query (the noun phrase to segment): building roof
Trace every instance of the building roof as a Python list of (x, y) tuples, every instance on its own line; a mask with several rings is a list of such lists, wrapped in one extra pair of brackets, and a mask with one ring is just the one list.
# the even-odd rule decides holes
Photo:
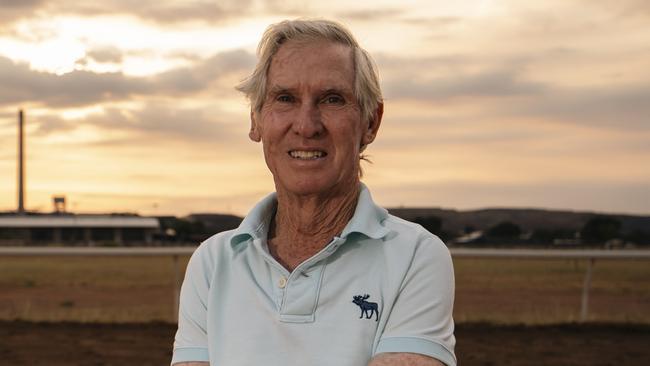
[(99, 228), (148, 228), (155, 229), (159, 228), (159, 221), (155, 218), (150, 217), (128, 216), (90, 215), (9, 215), (5, 216), (0, 216), (0, 228)]

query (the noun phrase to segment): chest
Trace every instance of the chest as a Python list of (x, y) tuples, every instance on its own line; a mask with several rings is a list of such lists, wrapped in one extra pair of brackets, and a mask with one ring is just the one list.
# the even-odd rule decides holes
[(311, 241), (289, 240), (283, 241), (277, 238), (269, 239), (267, 243), (269, 253), (275, 260), (289, 271), (293, 271), (299, 265), (315, 255), (324, 247), (327, 245), (328, 241)]
[[(396, 296), (399, 285), (393, 282), (380, 255), (365, 254), (359, 250), (349, 253), (343, 251), (334, 253), (312, 263), (303, 263), (290, 273), (272, 262), (258, 256), (241, 257), (240, 265), (230, 268), (227, 274), (214, 277), (209, 296), (208, 327), (211, 360), (219, 360), (215, 364), (239, 365), (262, 364), (274, 365), (297, 364), (322, 365), (356, 365), (367, 364), (379, 339), (391, 300)], [(363, 261), (354, 256), (363, 255)]]

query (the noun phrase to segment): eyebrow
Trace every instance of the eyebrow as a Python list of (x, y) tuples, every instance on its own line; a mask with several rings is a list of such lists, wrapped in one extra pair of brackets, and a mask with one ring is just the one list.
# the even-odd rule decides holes
[[(271, 95), (286, 93), (291, 94), (295, 92), (295, 88), (285, 87), (281, 85), (274, 85), (269, 89), (268, 94)], [(347, 88), (331, 87), (319, 91), (319, 94), (329, 94), (331, 93), (344, 94), (348, 93), (353, 94), (353, 90), (347, 90)]]
[(277, 94), (291, 92), (293, 91), (293, 89), (278, 85), (275, 85), (270, 88), (269, 89), (268, 94)]
[[(321, 93), (324, 94), (346, 94), (348, 91), (344, 88), (328, 88)], [(348, 93), (352, 93), (351, 89)]]

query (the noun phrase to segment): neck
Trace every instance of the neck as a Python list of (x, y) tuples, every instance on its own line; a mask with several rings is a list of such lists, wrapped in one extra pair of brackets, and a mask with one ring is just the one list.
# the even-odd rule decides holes
[(278, 205), (268, 238), (269, 250), (272, 256), (288, 269), (292, 270), (303, 261), (314, 255), (329, 243), (333, 237), (340, 234), (354, 214), (359, 192), (359, 182), (357, 181), (353, 188), (342, 192), (334, 192), (323, 195), (305, 196), (298, 196), (277, 190)]

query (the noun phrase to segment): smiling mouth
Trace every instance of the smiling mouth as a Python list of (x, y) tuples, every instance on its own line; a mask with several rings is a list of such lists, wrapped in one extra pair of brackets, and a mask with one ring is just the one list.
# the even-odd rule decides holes
[(308, 160), (313, 160), (321, 158), (327, 156), (327, 153), (323, 151), (309, 151), (293, 150), (288, 153), (291, 157), (295, 159)]

